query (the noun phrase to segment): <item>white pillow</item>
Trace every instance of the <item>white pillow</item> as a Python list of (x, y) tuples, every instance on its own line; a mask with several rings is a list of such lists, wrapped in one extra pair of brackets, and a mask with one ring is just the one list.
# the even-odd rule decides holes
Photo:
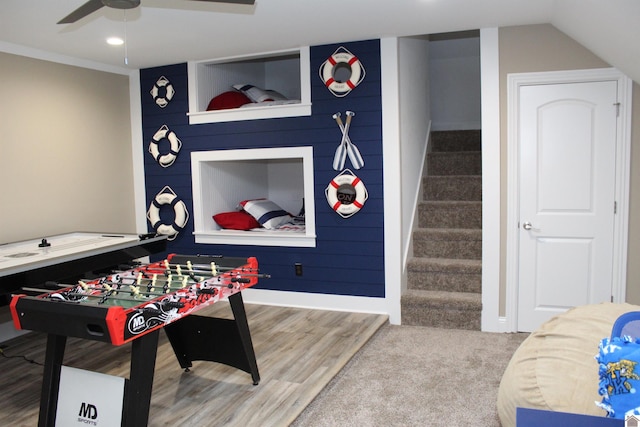
[(292, 221), (292, 216), (275, 203), (266, 199), (258, 199), (256, 200), (247, 200), (240, 202), (240, 206), (260, 223), (264, 228), (271, 229), (276, 229), (282, 225)]
[(242, 93), (249, 98), (252, 102), (257, 103), (268, 101), (278, 101), (285, 100), (288, 99), (281, 94), (275, 91), (271, 90), (264, 90), (258, 87), (248, 84), (237, 84), (232, 87)]

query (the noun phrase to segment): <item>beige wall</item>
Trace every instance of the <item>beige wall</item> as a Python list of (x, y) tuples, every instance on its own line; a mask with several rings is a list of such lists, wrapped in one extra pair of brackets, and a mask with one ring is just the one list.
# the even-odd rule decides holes
[[(507, 73), (551, 71), (610, 67), (609, 65), (597, 57), (588, 50), (549, 24), (500, 28), (499, 33), (500, 101), (501, 139), (501, 218), (507, 217), (507, 82)], [(627, 284), (627, 302), (640, 304), (640, 266), (636, 261), (640, 252), (640, 227), (637, 223), (640, 216), (640, 132), (640, 99), (638, 93), (638, 85), (634, 83), (634, 108), (632, 138), (630, 223)], [(506, 221), (503, 221), (501, 233), (501, 314), (504, 314), (506, 282)]]
[(0, 181), (3, 187), (0, 211), (0, 244), (9, 242), (74, 231), (115, 232), (135, 232), (129, 89), (129, 77), (44, 61), (0, 52), (0, 73), (2, 84), (0, 105)]

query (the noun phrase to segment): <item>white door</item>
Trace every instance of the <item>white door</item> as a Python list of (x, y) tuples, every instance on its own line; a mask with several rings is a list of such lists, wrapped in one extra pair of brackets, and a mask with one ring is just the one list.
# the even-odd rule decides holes
[(609, 301), (612, 295), (614, 210), (615, 194), (617, 81), (612, 81), (521, 86), (518, 118), (519, 170), (519, 270), (517, 322), (519, 331), (533, 331), (544, 321), (574, 306)]

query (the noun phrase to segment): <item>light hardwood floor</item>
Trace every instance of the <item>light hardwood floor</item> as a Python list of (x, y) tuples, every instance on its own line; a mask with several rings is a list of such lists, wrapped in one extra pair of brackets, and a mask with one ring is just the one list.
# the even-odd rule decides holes
[[(231, 367), (211, 362), (195, 362), (189, 373), (182, 371), (163, 332), (160, 336), (149, 421), (149, 426), (288, 426), (347, 362), (387, 320), (387, 316), (357, 313), (348, 313), (246, 304), (246, 309), (261, 378), (260, 385), (253, 385), (249, 374)], [(20, 357), (0, 358), (0, 426), (36, 426), (43, 369), (41, 365), (29, 363)], [(63, 365), (124, 377), (128, 377), (131, 345), (117, 347), (98, 342), (69, 338)], [(44, 362), (45, 334), (32, 333), (2, 344), (5, 356), (24, 356), (39, 363)], [(229, 303), (221, 302), (197, 314), (231, 318)]]

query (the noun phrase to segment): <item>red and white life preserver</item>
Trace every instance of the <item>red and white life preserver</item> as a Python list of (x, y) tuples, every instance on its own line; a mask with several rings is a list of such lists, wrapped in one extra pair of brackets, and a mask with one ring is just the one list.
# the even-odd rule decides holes
[[(180, 231), (182, 231), (188, 220), (189, 216), (185, 203), (181, 200), (169, 186), (165, 186), (155, 197), (149, 207), (147, 213), (147, 217), (152, 227), (158, 234), (167, 235), (169, 240), (175, 239)], [(160, 210), (163, 205), (168, 205), (172, 207), (174, 211), (174, 220), (170, 223), (163, 223), (160, 217)]]
[[(163, 125), (154, 135), (149, 145), (149, 151), (159, 165), (166, 168), (170, 166), (174, 163), (181, 148), (181, 142), (173, 131), (169, 130), (168, 125)], [(166, 138), (167, 138), (170, 144), (170, 151), (162, 155), (159, 150), (159, 143)]]
[[(319, 72), (322, 80), (327, 88), (337, 97), (344, 97), (360, 83), (364, 78), (365, 73), (364, 68), (358, 58), (346, 49), (341, 46), (321, 65)], [(337, 81), (335, 78), (335, 71), (340, 68), (348, 68), (350, 71), (349, 78), (344, 81)]]
[[(155, 102), (159, 107), (164, 108), (167, 106), (175, 94), (175, 90), (170, 82), (165, 76), (161, 76), (156, 82), (153, 86), (150, 92)], [(164, 94), (161, 94), (161, 89), (164, 88)]]
[(347, 218), (358, 212), (363, 206), (368, 197), (368, 193), (363, 182), (349, 170), (347, 169), (331, 181), (325, 190), (327, 201), (331, 208), (344, 218)]

